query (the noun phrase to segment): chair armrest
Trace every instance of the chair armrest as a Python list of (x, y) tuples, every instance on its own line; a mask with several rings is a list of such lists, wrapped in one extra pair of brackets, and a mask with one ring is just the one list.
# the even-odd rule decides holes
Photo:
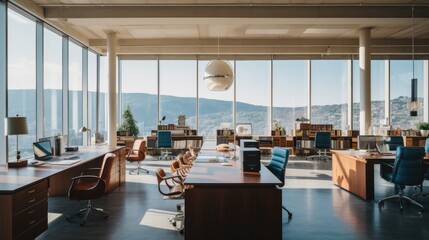
[(93, 175), (82, 175), (80, 176), (74, 177), (70, 180), (73, 181), (74, 181), (82, 179), (96, 179), (104, 181), (103, 179), (97, 176)]
[(384, 165), (391, 168), (392, 170), (393, 168), (393, 164), (382, 162), (381, 161), (381, 165)]
[(131, 153), (135, 151), (137, 151), (144, 155), (146, 153), (142, 151), (141, 151), (138, 149), (132, 149), (128, 150), (128, 152), (126, 158), (128, 158)]

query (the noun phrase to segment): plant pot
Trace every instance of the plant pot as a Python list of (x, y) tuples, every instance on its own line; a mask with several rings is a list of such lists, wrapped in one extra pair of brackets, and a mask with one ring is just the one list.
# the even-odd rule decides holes
[(429, 135), (429, 130), (420, 130), (421, 136), (426, 137)]
[(275, 131), (275, 136), (280, 136), (280, 131)]

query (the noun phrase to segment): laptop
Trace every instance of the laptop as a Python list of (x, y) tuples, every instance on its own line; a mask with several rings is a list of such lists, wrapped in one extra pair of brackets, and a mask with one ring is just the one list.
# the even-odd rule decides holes
[(389, 150), (389, 146), (386, 144), (377, 143), (376, 146), (378, 153), (382, 155), (395, 155), (395, 151), (391, 151)]
[(50, 140), (41, 140), (43, 141), (34, 142), (33, 145), (34, 156), (36, 160), (40, 160), (44, 161), (52, 159), (52, 149)]

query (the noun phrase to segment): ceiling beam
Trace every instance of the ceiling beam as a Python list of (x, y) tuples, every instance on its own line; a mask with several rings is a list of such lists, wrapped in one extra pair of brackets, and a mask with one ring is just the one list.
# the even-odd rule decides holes
[[(48, 6), (44, 7), (44, 13), (46, 18), (141, 18), (305, 18), (309, 19), (314, 18), (348, 18), (411, 18), (411, 7), (397, 6), (282, 6), (254, 6), (250, 5), (240, 6), (145, 6), (128, 6)], [(414, 6), (414, 18), (429, 18), (429, 6)]]

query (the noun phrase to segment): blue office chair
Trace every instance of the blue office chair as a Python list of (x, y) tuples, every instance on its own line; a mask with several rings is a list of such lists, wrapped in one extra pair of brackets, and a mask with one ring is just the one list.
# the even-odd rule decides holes
[[(284, 186), (285, 182), (285, 175), (286, 167), (288, 162), (289, 152), (287, 149), (278, 147), (274, 147), (273, 150), (272, 154), (272, 158), (269, 163), (267, 167), (267, 169), (271, 171), (282, 183), (282, 184), (278, 186), (280, 188)], [(289, 219), (292, 218), (292, 214), (286, 207), (282, 205), (282, 207), (288, 214)]]
[[(424, 171), (423, 169), (424, 174), (423, 176), (424, 180), (429, 180), (429, 165), (425, 163), (424, 162), (423, 167)], [(424, 196), (429, 195), (429, 192), (423, 192), (423, 185), (420, 189), (420, 193), (413, 195), (413, 197), (420, 196)], [(429, 138), (427, 138), (425, 142), (425, 153), (429, 153)]]
[(382, 206), (386, 200), (395, 199), (399, 199), (400, 205), (401, 212), (403, 208), (402, 203), (403, 200), (406, 200), (417, 206), (423, 211), (423, 206), (416, 201), (404, 195), (403, 189), (407, 186), (415, 186), (422, 187), (423, 177), (423, 160), (425, 155), (423, 147), (405, 147), (401, 146), (396, 149), (396, 157), (393, 165), (386, 163), (382, 163), (380, 167), (380, 176), (387, 181), (395, 184), (395, 191), (396, 195), (390, 196), (379, 200), (379, 206)]
[(166, 159), (164, 160), (170, 159), (173, 157), (168, 154), (172, 153), (168, 151), (172, 149), (172, 136), (171, 131), (168, 131), (158, 130), (157, 135), (157, 149), (158, 147), (161, 151), (161, 156), (158, 158), (161, 159)]
[(389, 136), (390, 140), (386, 140), (385, 143), (389, 145), (389, 151), (396, 151), (396, 148), (400, 146), (404, 146), (404, 141), (402, 136)]
[(331, 159), (331, 157), (327, 155), (327, 149), (328, 151), (331, 147), (331, 133), (329, 132), (316, 132), (316, 134), (314, 144), (314, 148), (318, 150), (318, 155), (316, 155), (310, 156), (306, 158), (307, 160), (312, 159), (324, 160), (326, 163), (326, 159)]

